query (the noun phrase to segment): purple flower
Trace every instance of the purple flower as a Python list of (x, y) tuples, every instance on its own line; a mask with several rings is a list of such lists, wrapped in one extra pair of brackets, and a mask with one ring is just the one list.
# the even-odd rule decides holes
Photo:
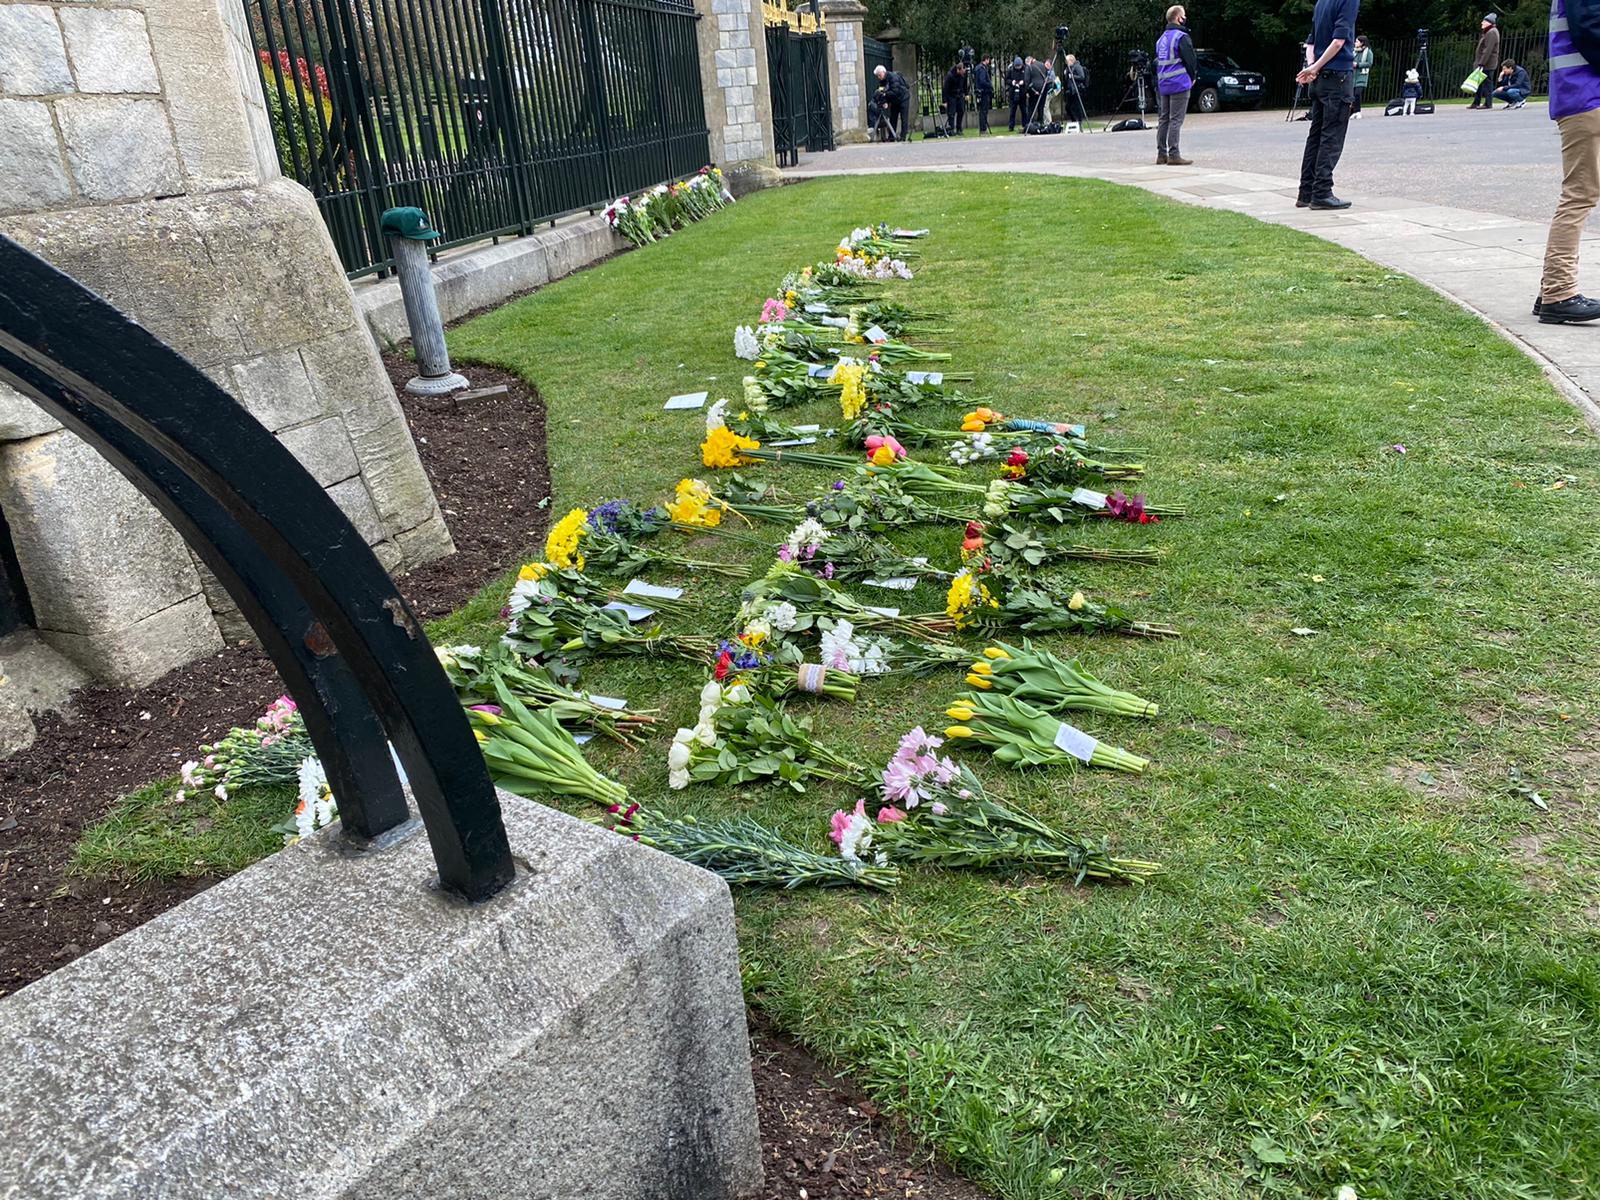
[(631, 505), (625, 500), (618, 499), (605, 502), (589, 511), (587, 518), (588, 525), (595, 529), (610, 533), (617, 532), (620, 518)]
[(822, 574), (824, 579), (830, 580), (834, 577), (835, 569), (834, 564), (830, 561), (825, 564)]
[(499, 706), (491, 704), (481, 704), (469, 706), (471, 710), (495, 716), (502, 716), (502, 710)]
[(844, 490), (846, 486), (846, 482), (842, 479), (834, 482), (831, 489), (835, 491), (840, 491)]
[(793, 558), (793, 553), (787, 543), (779, 547), (777, 554), (780, 561), (787, 563), (791, 562)]

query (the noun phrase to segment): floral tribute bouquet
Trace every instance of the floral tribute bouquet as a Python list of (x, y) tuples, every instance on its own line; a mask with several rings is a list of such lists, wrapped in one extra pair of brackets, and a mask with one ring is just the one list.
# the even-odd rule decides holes
[(525, 655), (540, 658), (570, 655), (641, 654), (683, 658), (702, 663), (711, 661), (715, 644), (710, 639), (691, 635), (665, 635), (655, 626), (642, 631), (636, 629), (623, 609), (599, 607), (591, 601), (562, 592), (559, 573), (548, 572), (535, 579), (522, 580), (514, 587), (512, 601), (507, 607), (508, 625), (502, 644)]
[(693, 220), (698, 220), (734, 202), (719, 168), (709, 165), (687, 180), (658, 185), (640, 195), (619, 197), (603, 211), (608, 225), (637, 246), (658, 240)]
[(810, 719), (791, 717), (778, 702), (737, 685), (712, 695), (710, 684), (702, 694), (701, 718), (693, 728), (679, 728), (668, 754), (669, 786), (676, 790), (694, 783), (719, 782), (741, 785), (759, 780), (784, 783), (797, 792), (804, 792), (806, 778), (824, 778), (862, 787), (871, 777), (870, 772), (814, 739)]
[(967, 683), (978, 689), (1024, 701), (1051, 712), (1083, 710), (1118, 716), (1152, 718), (1158, 714), (1158, 705), (1130, 692), (1113, 689), (1090, 674), (1076, 659), (1068, 661), (1034, 646), (1025, 638), (1020, 647), (1000, 641), (983, 649), (983, 657), (970, 665)]
[(703, 820), (688, 816), (664, 816), (632, 806), (612, 805), (613, 828), (621, 834), (717, 874), (731, 885), (776, 887), (791, 890), (807, 886), (862, 886), (888, 891), (898, 884), (897, 869), (821, 854), (796, 846), (769, 828), (745, 817)]
[(1020, 581), (1011, 572), (981, 571), (968, 566), (956, 575), (948, 589), (946, 612), (957, 629), (995, 630), (1010, 627), (1030, 632), (1061, 630), (1101, 630), (1152, 638), (1178, 637), (1178, 632), (1169, 626), (1137, 621), (1119, 607), (1090, 601), (1081, 590), (1073, 590), (1064, 604), (1058, 598), (1065, 590), (1050, 579), (1026, 578)]
[(948, 579), (951, 573), (929, 565), (926, 560), (904, 556), (884, 539), (849, 530), (831, 530), (815, 517), (807, 517), (791, 530), (777, 548), (777, 558), (784, 563), (790, 563), (831, 580), (871, 580), (894, 590), (908, 590), (921, 577)]
[[(945, 713), (959, 723), (946, 729), (946, 737), (988, 746), (997, 760), (1011, 766), (1072, 765), (1080, 764), (1138, 774), (1148, 765), (1148, 760), (1103, 743), (1032, 704), (1006, 696), (982, 691), (960, 694)], [(968, 684), (987, 677), (968, 675)]]
[(1032, 527), (1021, 523), (1002, 523), (995, 529), (988, 529), (980, 521), (968, 521), (962, 547), (963, 561), (982, 560), (980, 569), (1021, 572), (1062, 560), (1113, 561), (1146, 564), (1158, 562), (1160, 552), (1151, 548), (1115, 548), (1063, 543), (1048, 539)]
[(498, 705), (479, 705), (466, 711), (495, 784), (521, 796), (552, 794), (584, 797), (603, 805), (627, 802), (626, 788), (598, 772), (584, 759), (578, 746), (549, 709), (528, 709), (501, 682), (496, 689)]
[(777, 288), (776, 295), (790, 308), (804, 309), (808, 305), (825, 305), (830, 308), (845, 307), (871, 299), (876, 290), (876, 281), (869, 281), (842, 270), (832, 263), (819, 263), (785, 275)]
[(926, 230), (912, 235), (907, 231), (896, 232), (886, 222), (874, 225), (855, 228), (841, 240), (838, 249), (839, 253), (874, 258), (898, 257), (911, 258), (918, 256), (918, 251), (914, 248), (915, 242), (926, 236)]
[(961, 647), (947, 642), (934, 640), (900, 643), (882, 635), (857, 631), (852, 621), (842, 618), (830, 618), (820, 623), (820, 656), (824, 664), (832, 668), (850, 671), (860, 676), (896, 674), (922, 675), (946, 666), (964, 665), (971, 656)]
[(315, 830), (330, 825), (338, 816), (337, 803), (319, 759), (309, 755), (300, 764), (297, 771), (297, 806), (291, 818), (273, 829), (283, 834), (286, 846), (310, 836)]
[[(658, 565), (738, 578), (746, 573), (738, 564), (693, 558), (641, 544), (674, 525), (672, 514), (665, 508), (642, 509), (629, 500), (610, 500), (592, 509), (574, 508), (553, 526), (546, 539), (545, 560), (554, 566), (582, 571), (589, 565), (604, 572), (631, 577)], [(698, 524), (716, 524), (702, 513)]]
[(1159, 863), (1113, 857), (1104, 843), (1096, 845), (1056, 829), (995, 799), (971, 770), (935, 753), (943, 741), (917, 728), (907, 733), (882, 773), (881, 788), (886, 804), (879, 808), (875, 820), (867, 815), (865, 800), (857, 802), (854, 810), (833, 813), (830, 835), (844, 861), (886, 867), (896, 862), (936, 867), (1034, 871), (1070, 875), (1076, 885), (1088, 880), (1142, 883), (1160, 871)]
[(857, 627), (926, 638), (952, 629), (953, 625), (944, 613), (899, 614), (896, 609), (865, 605), (833, 585), (825, 575), (809, 575), (797, 565), (779, 560), (762, 578), (747, 585), (743, 592), (744, 612), (755, 611), (760, 605), (784, 601), (795, 609), (794, 631), (822, 629), (824, 621), (849, 620)]
[(530, 709), (547, 709), (563, 726), (583, 726), (623, 744), (631, 745), (657, 721), (655, 717), (646, 713), (601, 706), (584, 694), (556, 680), (546, 669), (530, 663), (504, 645), (485, 649), (470, 644), (435, 649), (437, 656), (464, 705), (500, 714), (494, 703), (502, 686)]
[(296, 780), (303, 761), (316, 754), (294, 700), (285, 694), (272, 702), (253, 726), (232, 728), (218, 743), (200, 746), (201, 758), (183, 763), (180, 772), (182, 785), (174, 797), (181, 804), (191, 792), (211, 791), (219, 802), (227, 799), (230, 791), (246, 786), (283, 784)]

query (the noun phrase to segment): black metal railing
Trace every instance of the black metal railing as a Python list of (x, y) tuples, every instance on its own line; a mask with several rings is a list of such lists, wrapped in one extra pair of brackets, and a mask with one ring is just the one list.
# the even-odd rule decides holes
[(693, 0), (244, 0), (258, 53), (263, 89), (283, 171), (312, 190), (348, 273), (354, 277), (390, 266), (378, 218), (390, 206), (420, 206), (444, 235), (439, 247), (529, 231), (539, 223), (696, 170), (709, 160)]
[(778, 166), (797, 165), (801, 147), (811, 152), (835, 149), (828, 70), (828, 42), (826, 32), (802, 32), (788, 25), (772, 24), (765, 29), (775, 148)]
[(221, 582), (251, 625), (296, 701), (338, 803), (343, 833), (360, 841), (374, 840), (408, 820), (407, 804), (388, 746), (391, 741), (407, 776), (445, 888), (471, 900), (485, 900), (512, 880), (514, 867), (499, 804), (466, 716), (416, 617), (351, 522), (295, 458), (238, 403), (174, 350), (57, 269), (0, 235), (0, 380), (27, 395), (109, 461), (163, 513)]

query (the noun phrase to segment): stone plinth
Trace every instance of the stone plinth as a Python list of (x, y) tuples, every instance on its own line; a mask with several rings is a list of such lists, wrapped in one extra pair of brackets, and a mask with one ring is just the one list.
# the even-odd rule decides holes
[(866, 92), (863, 25), (868, 9), (858, 0), (822, 0), (821, 7), (826, 16), (830, 52), (829, 73), (836, 140), (843, 142), (862, 140), (867, 129)]
[(1, 1001), (0, 1195), (45, 1200), (229, 1200), (452, 1198), (479, 1200), (723, 1200), (755, 1191), (762, 1176), (730, 894), (719, 879), (614, 834), (502, 793), (519, 880), (491, 902), (472, 908), (439, 893), (421, 831), (384, 850), (359, 854), (346, 849), (336, 826), (284, 851)]
[(761, 0), (696, 0), (695, 8), (702, 18), (698, 23), (699, 56), (711, 158), (724, 168), (744, 162), (772, 164), (774, 155), (773, 124)]
[[(453, 545), (381, 362), (357, 317), (350, 288), (315, 204), (303, 187), (281, 179), (243, 5), (209, 0), (107, 0), (95, 3), (0, 0), (0, 231), (75, 277), (192, 360), (285, 442), (349, 515), (389, 569), (408, 569), (451, 551)], [(100, 680), (140, 684), (247, 632), (234, 606), (143, 497), (28, 399), (0, 386), (0, 510), (10, 525), (41, 635)]]

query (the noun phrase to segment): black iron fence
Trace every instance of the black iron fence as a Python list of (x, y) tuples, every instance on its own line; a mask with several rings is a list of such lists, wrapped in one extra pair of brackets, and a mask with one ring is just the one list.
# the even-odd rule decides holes
[(775, 149), (778, 166), (797, 165), (800, 148), (813, 152), (834, 149), (828, 65), (829, 48), (826, 32), (804, 32), (786, 24), (769, 24), (765, 31)]
[(283, 171), (312, 190), (349, 275), (357, 276), (390, 266), (378, 219), (391, 206), (423, 207), (443, 236), (440, 247), (529, 230), (542, 221), (602, 204), (615, 196), (697, 170), (709, 160), (693, 0), (244, 0), (258, 51), (264, 91)]
[[(1090, 75), (1082, 94), (1088, 114), (1102, 116), (1132, 112), (1138, 108), (1131, 73), (1130, 53), (1138, 49), (1153, 54), (1154, 37), (1146, 41), (1129, 40), (1073, 46), (1073, 51)], [(1367, 106), (1378, 105), (1400, 95), (1406, 71), (1417, 66), (1417, 46), (1414, 38), (1373, 41), (1374, 60), (1366, 96)], [(1460, 96), (1459, 85), (1470, 72), (1478, 40), (1476, 34), (1431, 39), (1428, 56), (1433, 96), (1439, 100)], [(1233, 58), (1240, 69), (1265, 74), (1262, 103), (1265, 108), (1289, 108), (1297, 90), (1294, 79), (1303, 51), (1291, 44), (1269, 62), (1264, 55), (1218, 51)], [(1503, 34), (1500, 60), (1511, 59), (1528, 70), (1536, 94), (1545, 94), (1548, 85), (1547, 36), (1542, 32)], [(943, 78), (952, 63), (933, 61), (925, 52), (919, 56), (916, 90), (920, 113), (933, 116), (941, 111)], [(995, 106), (1003, 109), (1008, 103), (1003, 78), (1014, 52), (994, 53)], [(1148, 110), (1154, 113), (1154, 86), (1149, 89)], [(1048, 45), (1037, 53), (1048, 53)]]

